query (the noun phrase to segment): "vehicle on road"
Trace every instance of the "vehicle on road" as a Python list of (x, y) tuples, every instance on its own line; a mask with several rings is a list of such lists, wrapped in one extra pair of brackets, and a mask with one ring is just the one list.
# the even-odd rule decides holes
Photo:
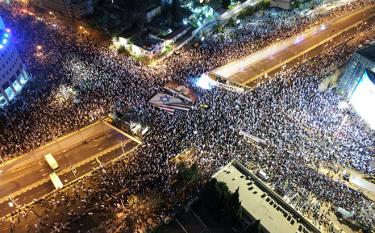
[(343, 179), (347, 181), (349, 181), (350, 177), (350, 173), (346, 171), (344, 171), (342, 175)]
[(49, 175), (52, 182), (56, 189), (60, 189), (63, 188), (63, 184), (59, 177), (58, 176), (54, 171), (53, 173), (52, 173)]
[(47, 162), (53, 171), (57, 171), (59, 168), (59, 166), (57, 162), (53, 156), (53, 155), (49, 153), (50, 154), (45, 155), (44, 157)]
[(267, 173), (262, 170), (259, 170), (257, 173), (257, 174), (263, 181), (268, 182), (270, 178)]

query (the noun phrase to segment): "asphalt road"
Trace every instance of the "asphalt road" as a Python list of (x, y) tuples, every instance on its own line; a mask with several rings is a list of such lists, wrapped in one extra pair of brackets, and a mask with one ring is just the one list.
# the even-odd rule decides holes
[[(139, 144), (133, 141), (114, 130), (110, 130), (106, 129), (100, 134), (95, 133), (93, 138), (81, 138), (81, 141), (76, 141), (73, 147), (69, 144), (60, 141), (58, 146), (60, 151), (52, 153), (60, 166), (60, 170), (56, 173), (60, 176), (61, 181), (65, 184), (89, 172), (94, 168), (100, 166), (100, 163), (104, 164), (114, 159), (123, 153), (135, 147)], [(44, 159), (43, 153), (37, 154), (30, 154), (22, 156), (18, 159), (1, 167), (0, 180), (0, 218), (15, 210), (15, 207), (10, 207), (8, 203), (8, 196), (12, 197), (18, 205), (25, 205), (45, 195), (54, 190), (54, 186), (48, 177), (52, 170)], [(63, 140), (69, 141), (74, 136), (70, 136)], [(121, 141), (124, 148), (121, 148)], [(72, 167), (75, 172), (73, 174)]]
[[(341, 43), (356, 34), (364, 27), (369, 27), (374, 26), (373, 14), (375, 13), (375, 6), (359, 10), (336, 18), (331, 21), (321, 25), (317, 25), (316, 27), (301, 34), (269, 46), (249, 56), (237, 61), (228, 64), (218, 68), (210, 73), (214, 75), (218, 75), (235, 83), (249, 86), (253, 86), (257, 82), (260, 77), (267, 75), (271, 75), (282, 68), (284, 64), (289, 66), (297, 63), (305, 59), (315, 56), (325, 49)], [(366, 24), (355, 26), (357, 23), (361, 23), (366, 20)], [(348, 30), (344, 33), (335, 35), (344, 30)]]
[[(49, 193), (54, 190), (54, 188), (51, 182), (46, 182), (41, 185), (33, 189), (26, 192), (17, 199), (18, 202), (30, 203), (34, 198), (39, 198)], [(120, 147), (99, 157), (98, 158), (103, 165), (117, 158), (123, 154), (124, 151), (126, 153), (138, 145), (138, 143), (129, 139), (124, 145), (123, 143), (123, 149)], [(30, 227), (36, 222), (43, 216), (43, 212), (39, 211), (38, 212), (38, 208), (33, 208), (34, 215), (28, 212), (28, 218), (22, 218), (22, 224), (17, 224), (13, 232), (29, 232)], [(77, 172), (77, 177), (80, 177), (90, 172), (95, 168), (100, 168), (98, 162), (94, 159), (76, 168)], [(60, 176), (60, 177), (64, 184), (71, 181), (75, 180), (75, 176), (72, 172), (68, 172)], [(10, 221), (0, 222), (0, 232), (10, 232), (11, 226)], [(15, 209), (13, 208), (9, 208), (8, 204), (5, 202), (0, 205), (0, 211), (2, 215), (6, 214)], [(50, 232), (52, 228), (48, 227), (44, 227), (46, 228), (44, 232)]]

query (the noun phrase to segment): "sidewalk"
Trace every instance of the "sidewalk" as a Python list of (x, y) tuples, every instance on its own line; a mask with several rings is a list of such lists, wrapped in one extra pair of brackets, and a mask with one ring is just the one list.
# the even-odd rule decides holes
[(210, 72), (214, 76), (218, 76), (231, 81), (234, 82), (245, 84), (252, 82), (258, 78), (269, 73), (273, 70), (282, 67), (286, 64), (298, 58), (320, 46), (327, 43), (334, 38), (336, 38), (374, 16), (374, 6), (369, 6), (369, 7), (350, 12), (350, 14), (341, 15), (330, 20), (322, 24), (310, 28), (299, 34), (273, 44), (258, 51), (246, 57), (229, 63)]
[[(363, 178), (364, 176), (365, 175), (353, 169), (340, 167), (338, 171), (336, 172), (331, 169), (332, 168), (326, 167), (319, 167), (317, 171), (322, 174), (332, 178), (334, 180), (344, 183), (354, 190), (356, 190), (359, 192), (363, 193), (367, 198), (373, 202), (375, 202), (375, 192), (372, 190), (375, 188), (375, 184), (373, 184), (367, 181)], [(343, 179), (343, 175), (344, 171), (350, 174), (349, 178), (349, 182)]]

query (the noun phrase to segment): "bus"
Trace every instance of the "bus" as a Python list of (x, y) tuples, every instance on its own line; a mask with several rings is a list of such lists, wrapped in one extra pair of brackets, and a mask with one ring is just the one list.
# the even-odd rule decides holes
[(257, 173), (260, 178), (264, 181), (268, 182), (269, 181), (269, 177), (267, 173), (262, 170), (259, 170)]
[(53, 173), (52, 173), (49, 175), (52, 182), (56, 189), (60, 189), (63, 188), (63, 184), (58, 176), (54, 171)]
[(59, 169), (59, 166), (57, 162), (53, 156), (53, 155), (49, 153), (50, 154), (45, 155), (44, 157), (48, 164), (51, 168), (51, 169), (55, 171)]

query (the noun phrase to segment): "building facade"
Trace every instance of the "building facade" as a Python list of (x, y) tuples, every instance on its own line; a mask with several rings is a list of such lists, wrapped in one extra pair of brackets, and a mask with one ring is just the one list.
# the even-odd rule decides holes
[[(213, 179), (214, 177), (217, 181), (224, 182), (232, 193), (238, 189), (239, 193), (239, 199), (243, 210), (244, 217), (249, 217), (254, 222), (260, 219), (260, 233), (277, 233), (281, 232), (296, 233), (316, 233), (320, 232), (312, 223), (302, 215), (291, 205), (267, 185), (258, 170), (257, 176), (236, 160), (233, 160), (212, 176)], [(293, 198), (304, 199), (302, 195), (295, 193)], [(248, 223), (244, 223), (246, 226)]]
[(366, 70), (373, 72), (375, 72), (375, 46), (371, 46), (366, 48), (361, 49), (354, 53), (351, 58), (347, 64), (344, 72), (340, 79), (339, 83), (338, 88), (339, 93), (349, 99), (353, 93), (359, 82), (362, 78)]
[(346, 98), (350, 104), (350, 105), (355, 111), (367, 124), (371, 129), (375, 130), (375, 110), (374, 106), (375, 94), (375, 46), (364, 48), (354, 53), (347, 65), (345, 70), (339, 82), (338, 88), (338, 92)]
[(65, 17), (73, 19), (80, 19), (87, 15), (91, 15), (94, 11), (93, 2), (92, 0), (30, 0), (30, 4), (50, 11), (54, 12), (64, 17)]
[(13, 45), (11, 35), (11, 31), (5, 27), (3, 20), (0, 17), (0, 107), (5, 105), (19, 92), (28, 80), (28, 76), (26, 72), (23, 64), (16, 49)]

